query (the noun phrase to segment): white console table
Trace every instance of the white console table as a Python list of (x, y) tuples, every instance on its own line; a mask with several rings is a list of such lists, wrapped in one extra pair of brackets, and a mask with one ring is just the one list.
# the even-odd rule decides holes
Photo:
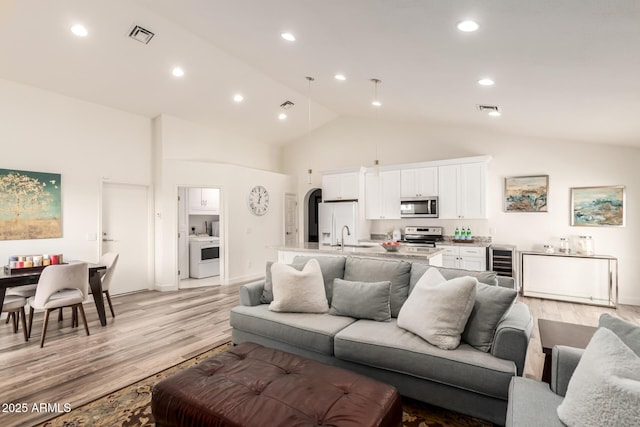
[(605, 255), (596, 255), (590, 256), (574, 254), (535, 252), (525, 252), (520, 253), (521, 278), (522, 294), (526, 296), (589, 304), (611, 307), (616, 307), (618, 300), (618, 263), (617, 258)]

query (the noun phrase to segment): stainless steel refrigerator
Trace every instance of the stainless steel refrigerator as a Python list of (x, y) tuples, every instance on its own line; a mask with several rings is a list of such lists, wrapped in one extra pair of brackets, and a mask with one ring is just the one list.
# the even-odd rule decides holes
[(342, 238), (342, 230), (345, 225), (349, 228), (350, 236), (344, 231), (344, 245), (356, 245), (359, 240), (370, 240), (368, 222), (364, 218), (364, 214), (360, 210), (358, 202), (325, 202), (318, 205), (319, 237), (319, 244), (339, 245)]

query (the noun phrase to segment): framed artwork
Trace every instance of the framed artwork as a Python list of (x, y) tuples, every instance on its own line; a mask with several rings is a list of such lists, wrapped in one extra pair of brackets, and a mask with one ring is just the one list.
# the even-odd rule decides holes
[(505, 178), (505, 188), (504, 192), (505, 198), (505, 212), (548, 212), (547, 206), (549, 175), (538, 175), (536, 176), (531, 176), (509, 177)]
[(625, 222), (625, 186), (602, 186), (600, 187), (579, 187), (571, 188), (571, 226), (624, 226)]
[(16, 240), (54, 238), (62, 238), (61, 205), (61, 174), (4, 169), (0, 169), (0, 240)]

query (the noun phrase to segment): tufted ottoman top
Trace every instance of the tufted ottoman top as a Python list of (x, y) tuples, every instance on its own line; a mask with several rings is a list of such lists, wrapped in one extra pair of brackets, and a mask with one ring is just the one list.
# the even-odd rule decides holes
[(206, 360), (158, 383), (154, 388), (152, 398), (152, 410), (157, 426), (234, 426), (285, 427), (321, 425), (330, 426), (400, 426), (403, 418), (399, 394), (394, 387), (345, 370), (330, 366), (295, 355), (249, 343), (244, 343)]

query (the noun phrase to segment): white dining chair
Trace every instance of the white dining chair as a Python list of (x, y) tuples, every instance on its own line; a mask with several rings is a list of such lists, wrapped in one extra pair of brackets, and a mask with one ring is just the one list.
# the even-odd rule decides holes
[[(43, 348), (50, 311), (64, 307), (71, 307), (79, 310), (84, 322), (86, 334), (90, 335), (82, 302), (86, 299), (88, 292), (88, 267), (86, 263), (72, 263), (74, 264), (54, 265), (45, 268), (42, 272), (36, 290), (36, 294), (28, 300), (30, 307), (29, 314), (28, 337), (31, 337), (34, 309), (45, 310), (40, 346)], [(74, 319), (73, 326), (77, 326), (77, 318)]]
[(28, 335), (26, 321), (25, 306), (28, 300), (24, 297), (13, 295), (5, 295), (1, 311), (8, 313), (8, 316), (12, 314), (13, 322), (13, 329), (14, 333), (17, 333), (19, 326), (19, 321), (21, 321), (25, 341), (28, 341)]
[(102, 255), (98, 263), (99, 264), (107, 266), (105, 273), (101, 277), (101, 281), (102, 291), (107, 300), (112, 316), (115, 317), (115, 313), (113, 307), (109, 292), (110, 285), (114, 274), (115, 268), (120, 254), (109, 252)]

